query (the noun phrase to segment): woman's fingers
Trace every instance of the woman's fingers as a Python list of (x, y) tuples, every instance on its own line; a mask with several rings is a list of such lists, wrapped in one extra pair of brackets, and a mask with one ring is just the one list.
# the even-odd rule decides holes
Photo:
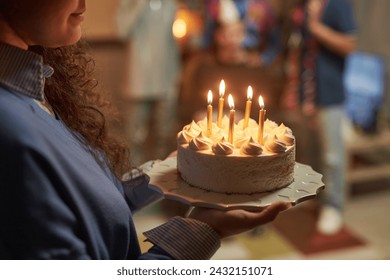
[(210, 225), (222, 238), (247, 231), (270, 222), (274, 220), (280, 212), (284, 211), (291, 207), (291, 203), (281, 202), (276, 202), (265, 208), (260, 212), (252, 212), (238, 209), (226, 211), (206, 208), (195, 208), (188, 217), (202, 221)]

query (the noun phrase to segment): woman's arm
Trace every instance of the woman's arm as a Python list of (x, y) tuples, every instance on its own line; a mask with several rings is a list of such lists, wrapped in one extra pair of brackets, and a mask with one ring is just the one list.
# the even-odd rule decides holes
[(354, 51), (356, 47), (356, 36), (349, 34), (338, 32), (328, 27), (322, 23), (318, 21), (310, 21), (309, 24), (309, 29), (316, 38), (322, 45), (336, 53), (342, 56), (345, 56)]

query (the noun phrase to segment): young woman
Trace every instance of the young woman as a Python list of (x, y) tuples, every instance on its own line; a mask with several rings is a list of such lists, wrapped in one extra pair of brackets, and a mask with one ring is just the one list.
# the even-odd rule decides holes
[(196, 208), (188, 218), (176, 217), (156, 228), (144, 233), (147, 239), (155, 245), (147, 252), (141, 253), (132, 219), (133, 212), (160, 197), (147, 188), (148, 177), (142, 174), (125, 181), (123, 175), (130, 171), (127, 148), (107, 135), (103, 111), (105, 106), (95, 89), (96, 83), (92, 76), (92, 60), (85, 53), (80, 42), (81, 33), (80, 26), (86, 9), (84, 0), (0, 0), (0, 259), (209, 259), (219, 247), (220, 238), (245, 231), (273, 220), (279, 212), (287, 209), (289, 205), (284, 203), (275, 203), (261, 212), (254, 213), (238, 210), (224, 212), (213, 209)]

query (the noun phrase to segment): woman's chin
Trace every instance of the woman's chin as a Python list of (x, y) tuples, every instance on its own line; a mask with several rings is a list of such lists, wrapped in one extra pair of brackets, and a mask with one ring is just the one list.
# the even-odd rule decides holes
[(58, 40), (55, 42), (48, 42), (42, 46), (50, 48), (55, 48), (69, 46), (74, 45), (80, 41), (81, 37), (81, 32), (77, 34), (72, 34), (72, 36), (69, 36), (65, 38)]

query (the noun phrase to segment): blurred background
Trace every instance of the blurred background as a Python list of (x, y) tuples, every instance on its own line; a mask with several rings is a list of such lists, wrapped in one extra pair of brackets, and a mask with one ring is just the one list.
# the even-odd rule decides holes
[[(231, 3), (217, 10), (217, 1), (183, 0), (95, 0), (87, 2), (88, 10), (84, 27), (84, 35), (96, 60), (96, 70), (102, 89), (118, 111), (117, 120), (111, 127), (114, 133), (125, 137), (131, 146), (132, 162), (135, 167), (151, 159), (163, 159), (176, 148), (176, 133), (193, 119), (200, 120), (205, 116), (208, 90), (212, 90), (216, 101), (220, 82), (224, 78), (227, 92), (234, 95), (238, 113), (244, 109), (247, 86), (252, 85), (255, 96), (262, 95), (265, 101), (268, 118), (291, 127), (297, 140), (297, 161), (309, 164), (316, 170), (321, 171), (316, 152), (317, 133), (306, 133), (317, 123), (304, 120), (299, 104), (299, 90), (302, 76), (299, 56), (304, 49), (305, 37), (301, 31), (305, 16), (304, 0), (261, 0), (248, 7), (250, 0), (235, 1), (237, 5), (233, 10)], [(224, 241), (222, 249), (215, 255), (214, 259), (390, 259), (390, 222), (387, 216), (390, 202), (390, 111), (389, 86), (390, 32), (386, 29), (389, 23), (390, 0), (351, 0), (352, 13), (356, 24), (356, 49), (345, 57), (345, 68), (341, 78), (346, 96), (343, 104), (348, 119), (342, 131), (346, 149), (346, 171), (347, 197), (344, 214), (345, 226), (334, 235), (325, 235), (318, 233), (315, 225), (319, 214), (318, 199), (305, 202), (284, 213), (272, 224)], [(161, 223), (171, 216), (184, 214), (188, 206), (172, 201), (164, 201), (150, 207), (136, 218), (140, 232)], [(258, 110), (252, 110), (254, 119)]]

